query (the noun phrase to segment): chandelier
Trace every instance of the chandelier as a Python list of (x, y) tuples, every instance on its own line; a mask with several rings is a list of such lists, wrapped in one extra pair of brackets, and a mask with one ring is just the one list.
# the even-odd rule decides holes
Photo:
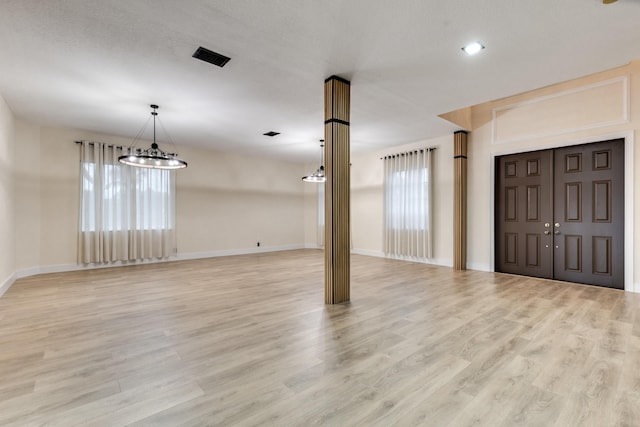
[(125, 155), (119, 156), (118, 161), (124, 164), (136, 167), (159, 169), (166, 169), (170, 170), (183, 168), (187, 167), (187, 163), (178, 157), (177, 153), (167, 153), (160, 149), (156, 141), (156, 120), (158, 115), (157, 110), (159, 105), (151, 104), (150, 107), (154, 110), (150, 113), (153, 117), (153, 142), (149, 148), (143, 149), (134, 147), (143, 134), (148, 122), (144, 125), (142, 129), (138, 134), (129, 148), (130, 153)]
[(302, 177), (302, 180), (306, 182), (319, 183), (325, 183), (326, 179), (324, 171), (323, 159), (324, 149), (324, 140), (320, 140), (321, 146), (320, 144), (321, 149), (320, 164), (319, 168), (316, 171), (309, 175)]

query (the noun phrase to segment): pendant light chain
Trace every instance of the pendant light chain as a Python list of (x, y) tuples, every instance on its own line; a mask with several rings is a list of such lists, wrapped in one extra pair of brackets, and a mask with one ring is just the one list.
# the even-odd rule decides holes
[(154, 110), (150, 113), (153, 117), (153, 142), (150, 148), (145, 150), (139, 149), (134, 150), (135, 145), (142, 135), (148, 123), (148, 119), (141, 131), (138, 134), (129, 148), (129, 154), (118, 157), (119, 162), (130, 166), (157, 169), (178, 169), (187, 167), (187, 163), (178, 157), (176, 153), (166, 153), (160, 149), (156, 141), (156, 122), (158, 105), (152, 104), (149, 106)]
[(153, 143), (156, 144), (156, 125), (157, 111), (156, 111), (158, 107), (156, 106), (152, 106), (153, 109), (154, 107), (154, 111), (152, 112), (153, 118)]
[(324, 170), (324, 140), (320, 140), (321, 153), (320, 158), (321, 158), (320, 165), (316, 172), (315, 172), (310, 175), (302, 177), (302, 180), (306, 182), (323, 183), (326, 181)]

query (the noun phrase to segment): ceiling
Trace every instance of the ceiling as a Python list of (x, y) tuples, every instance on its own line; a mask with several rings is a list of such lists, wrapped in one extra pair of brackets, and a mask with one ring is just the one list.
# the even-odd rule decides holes
[[(318, 139), (323, 137), (323, 84), (326, 77), (334, 74), (351, 80), (351, 145), (353, 151), (375, 149), (445, 135), (458, 128), (437, 117), (442, 113), (623, 65), (640, 57), (640, 0), (621, 0), (605, 7), (600, 0), (407, 0), (400, 2), (379, 0), (2, 0), (0, 7), (0, 92), (17, 117), (47, 125), (70, 127), (133, 138), (149, 117), (151, 103), (160, 104), (159, 118), (177, 146), (192, 145), (299, 161), (315, 160), (318, 155)], [(199, 45), (233, 58), (223, 69), (190, 57)], [(465, 56), (460, 47), (477, 39), (487, 47), (477, 56)], [(272, 130), (282, 133), (272, 139), (261, 134)], [(164, 136), (161, 131), (158, 139), (162, 148)]]

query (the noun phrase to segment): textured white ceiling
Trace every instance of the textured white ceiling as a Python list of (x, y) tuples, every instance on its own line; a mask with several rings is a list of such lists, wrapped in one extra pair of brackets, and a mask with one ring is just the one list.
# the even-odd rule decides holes
[[(323, 79), (335, 73), (352, 81), (351, 149), (372, 149), (439, 136), (455, 131), (455, 126), (437, 117), (441, 113), (615, 67), (640, 57), (640, 0), (621, 0), (605, 7), (600, 0), (401, 0), (89, 0), (1, 0), (0, 5), (0, 92), (18, 117), (48, 125), (67, 126), (133, 138), (147, 119), (151, 102), (160, 104), (159, 117), (178, 147), (183, 144), (246, 152), (298, 161), (317, 159), (317, 140), (323, 137)], [(200, 45), (233, 58), (223, 69), (190, 57)], [(487, 48), (475, 57), (466, 56), (459, 48), (473, 40), (480, 40)], [(270, 139), (261, 134), (272, 129), (282, 134)]]

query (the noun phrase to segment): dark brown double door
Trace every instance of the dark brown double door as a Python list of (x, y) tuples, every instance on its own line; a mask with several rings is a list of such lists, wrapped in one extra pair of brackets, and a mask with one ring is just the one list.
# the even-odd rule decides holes
[(624, 289), (624, 140), (614, 140), (604, 142), (504, 156), (496, 158), (496, 271)]

